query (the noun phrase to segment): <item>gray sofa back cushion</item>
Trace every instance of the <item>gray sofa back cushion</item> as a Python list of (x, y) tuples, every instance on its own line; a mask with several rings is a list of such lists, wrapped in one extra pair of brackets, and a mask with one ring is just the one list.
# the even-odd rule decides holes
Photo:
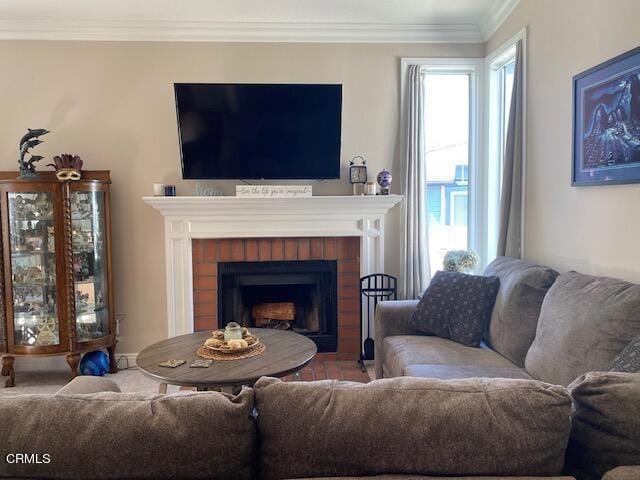
[(608, 471), (616, 467), (626, 465), (640, 465), (640, 375), (631, 373), (607, 372), (591, 372), (579, 378), (569, 386), (574, 402), (572, 417), (572, 433), (567, 455), (568, 470), (581, 478), (600, 478)]
[(485, 339), (485, 343), (520, 367), (524, 367), (526, 354), (534, 340), (542, 303), (547, 292), (560, 273), (550, 268), (530, 262), (509, 257), (499, 257), (486, 267), (484, 275), (500, 277), (500, 289), (498, 293)]
[[(253, 479), (252, 466), (255, 462), (257, 437), (252, 415), (254, 390), (246, 388), (235, 398), (216, 392), (197, 393), (193, 392), (161, 396), (146, 396), (111, 392), (81, 395), (25, 395), (0, 399), (0, 478), (125, 479)], [(11, 464), (4, 461), (8, 453), (48, 454), (51, 462), (39, 464)]]
[(378, 475), (387, 473), (429, 475), (558, 475), (561, 471), (570, 429), (570, 397), (564, 388), (530, 380), (470, 379), (451, 381), (400, 377), (363, 384), (334, 381), (285, 383), (271, 378), (260, 379), (255, 385), (258, 428), (261, 440), (261, 471), (264, 479)]
[(577, 272), (569, 272), (559, 276), (545, 297), (542, 307), (535, 339), (526, 357), (525, 368), (535, 378), (547, 382), (566, 386), (586, 372), (607, 370), (614, 359), (640, 331), (640, 286), (617, 279), (585, 275)]

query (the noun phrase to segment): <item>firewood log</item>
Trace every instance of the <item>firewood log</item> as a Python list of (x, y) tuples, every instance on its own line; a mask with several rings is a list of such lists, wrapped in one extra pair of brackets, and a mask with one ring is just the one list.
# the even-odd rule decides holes
[(252, 307), (252, 316), (257, 323), (266, 320), (289, 321), (293, 321), (295, 317), (295, 306), (293, 302), (282, 302), (278, 303), (265, 303), (257, 304)]

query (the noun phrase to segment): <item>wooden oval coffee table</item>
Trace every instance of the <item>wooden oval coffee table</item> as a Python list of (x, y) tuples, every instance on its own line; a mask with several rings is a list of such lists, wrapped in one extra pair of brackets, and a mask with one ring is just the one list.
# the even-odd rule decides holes
[[(259, 328), (251, 328), (251, 332), (258, 337), (266, 347), (265, 352), (257, 356), (244, 359), (225, 361), (214, 361), (209, 368), (190, 368), (189, 365), (195, 360), (200, 358), (196, 352), (212, 334), (209, 330), (179, 336), (158, 342), (144, 349), (137, 357), (137, 366), (144, 375), (160, 382), (160, 392), (165, 394), (167, 384), (183, 386), (194, 386), (199, 390), (203, 390), (246, 385), (252, 385), (262, 376), (282, 377), (297, 372), (309, 363), (317, 352), (316, 344), (307, 337), (293, 332)], [(175, 368), (162, 367), (158, 364), (170, 359), (186, 360), (185, 364)]]

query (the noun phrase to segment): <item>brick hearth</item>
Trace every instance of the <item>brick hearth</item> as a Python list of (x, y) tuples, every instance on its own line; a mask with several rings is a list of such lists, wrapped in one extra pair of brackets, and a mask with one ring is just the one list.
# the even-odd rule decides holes
[(323, 238), (288, 238), (196, 239), (192, 240), (194, 310), (194, 330), (212, 330), (218, 328), (217, 309), (217, 291), (218, 287), (217, 268), (218, 262), (241, 261), (251, 262), (256, 261), (336, 260), (338, 273), (338, 348), (336, 353), (322, 353), (317, 355), (317, 360), (357, 360), (360, 350), (359, 346), (360, 326), (359, 309), (360, 237), (325, 237)]

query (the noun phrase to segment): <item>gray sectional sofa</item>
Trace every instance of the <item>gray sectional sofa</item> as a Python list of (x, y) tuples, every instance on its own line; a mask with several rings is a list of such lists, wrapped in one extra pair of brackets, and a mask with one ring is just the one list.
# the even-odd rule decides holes
[(177, 394), (145, 396), (121, 393), (110, 380), (79, 376), (56, 395), (25, 395), (0, 399), (0, 454), (4, 460), (10, 453), (48, 454), (49, 462), (22, 464), (0, 461), (0, 478), (131, 479), (258, 479), (339, 478), (430, 479), (437, 478), (525, 480), (536, 478), (561, 479), (564, 455), (570, 431), (571, 398), (565, 388), (532, 381), (469, 379), (453, 382), (403, 377), (364, 384), (333, 381), (287, 382), (263, 377), (252, 388), (244, 387), (236, 397), (216, 392), (181, 392)]
[[(477, 377), (531, 379), (572, 388), (572, 382), (591, 372), (607, 371), (616, 357), (640, 332), (640, 286), (612, 278), (586, 275), (576, 272), (559, 273), (550, 268), (526, 261), (500, 256), (485, 269), (485, 275), (497, 275), (502, 283), (481, 348), (468, 347), (446, 339), (426, 335), (411, 328), (408, 322), (419, 301), (393, 301), (380, 303), (377, 308), (375, 322), (375, 369), (377, 379), (405, 376), (445, 379), (461, 379)], [(576, 470), (583, 478), (596, 478), (607, 467), (613, 467), (622, 458), (613, 451), (614, 460), (584, 469), (580, 466), (590, 459), (574, 447), (569, 463), (577, 463)], [(616, 428), (640, 413), (640, 398), (615, 407), (615, 401), (625, 401), (622, 394), (615, 398), (611, 412), (618, 411)], [(634, 421), (637, 431), (629, 436), (636, 452), (640, 450), (640, 424)], [(640, 469), (636, 469), (630, 478), (640, 478)], [(605, 420), (600, 424), (604, 432), (610, 427)], [(640, 374), (628, 374), (639, 383)], [(637, 464), (640, 457), (633, 457)]]
[[(41, 479), (152, 479), (269, 480), (331, 478), (346, 480), (373, 478), (380, 480), (456, 479), (513, 480), (599, 478), (570, 472), (564, 459), (568, 443), (573, 456), (594, 471), (606, 472), (605, 480), (640, 479), (640, 467), (616, 467), (640, 459), (639, 445), (640, 421), (637, 410), (640, 382), (637, 375), (618, 373), (590, 373), (576, 381), (570, 389), (533, 380), (472, 378), (452, 381), (405, 377), (380, 380), (366, 384), (334, 381), (288, 382), (262, 377), (252, 388), (244, 387), (237, 396), (214, 392), (182, 392), (170, 395), (142, 395), (121, 393), (111, 380), (93, 377), (78, 377), (56, 394), (7, 397), (0, 399), (0, 478)], [(41, 462), (20, 463), (12, 461), (17, 453), (40, 456)], [(609, 424), (606, 430), (599, 428), (603, 420)]]
[(593, 371), (606, 371), (615, 358), (640, 332), (640, 286), (616, 279), (569, 272), (561, 275), (552, 269), (529, 262), (500, 256), (485, 269), (485, 275), (494, 275), (500, 277), (500, 288), (482, 346), (478, 348), (468, 347), (447, 339), (426, 335), (411, 328), (408, 322), (419, 300), (381, 302), (377, 307), (375, 321), (375, 369), (377, 378), (408, 376), (446, 379), (479, 377), (493, 377), (531, 379), (567, 386), (581, 375)]

